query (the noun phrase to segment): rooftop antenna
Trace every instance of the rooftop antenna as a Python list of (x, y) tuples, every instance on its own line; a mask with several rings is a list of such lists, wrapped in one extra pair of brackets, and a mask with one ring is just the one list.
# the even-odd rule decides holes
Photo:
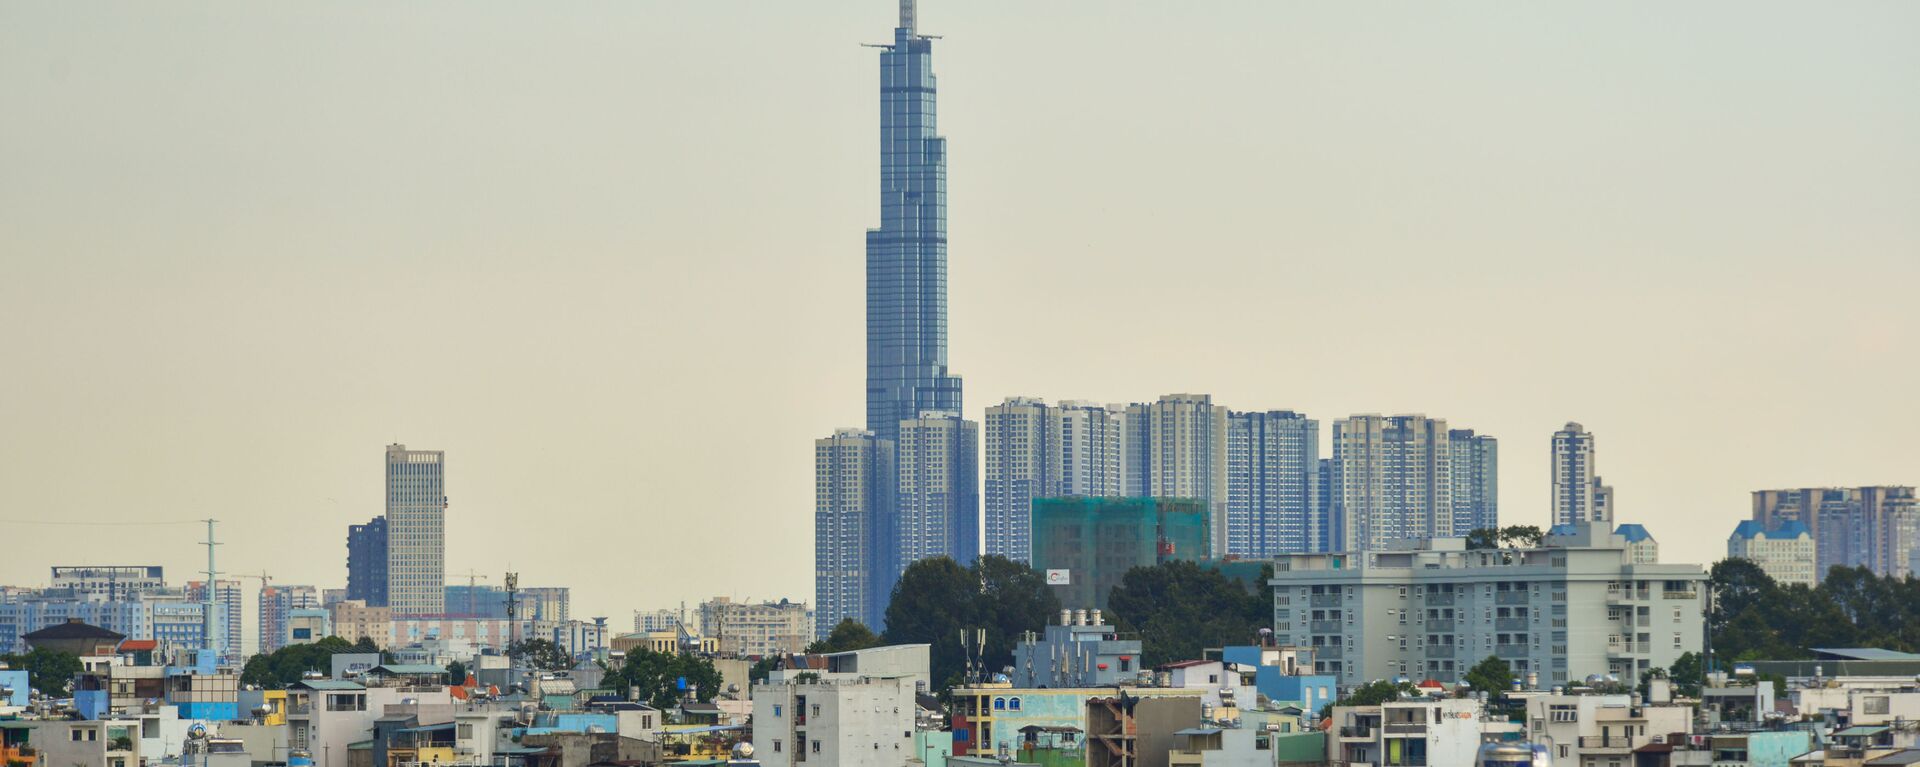
[(899, 26), (907, 32), (910, 37), (914, 34), (916, 25), (916, 0), (899, 0)]
[(514, 572), (506, 572), (504, 582), (505, 590), (507, 598), (506, 605), (509, 624), (509, 642), (508, 646), (510, 650), (519, 642), (519, 630), (517, 618), (518, 573)]

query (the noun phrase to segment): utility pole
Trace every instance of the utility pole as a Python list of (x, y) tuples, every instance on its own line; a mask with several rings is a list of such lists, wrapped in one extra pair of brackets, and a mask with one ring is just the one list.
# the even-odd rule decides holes
[(204, 594), (203, 619), (205, 630), (206, 646), (222, 656), (226, 653), (222, 643), (224, 632), (216, 631), (215, 608), (217, 603), (218, 571), (216, 567), (215, 548), (218, 544), (215, 538), (215, 519), (209, 518), (204, 520), (207, 527), (207, 538), (203, 543), (207, 548), (207, 567), (205, 571), (207, 578)]
[(506, 572), (504, 582), (507, 599), (507, 615), (509, 623), (509, 650), (519, 642), (519, 634), (517, 606), (518, 576), (517, 572)]

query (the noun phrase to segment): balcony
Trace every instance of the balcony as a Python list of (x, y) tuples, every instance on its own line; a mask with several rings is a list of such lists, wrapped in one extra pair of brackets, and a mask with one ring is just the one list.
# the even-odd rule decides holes
[(1455, 619), (1445, 618), (1428, 620), (1425, 625), (1429, 632), (1438, 633), (1449, 633), (1455, 631), (1458, 623)]
[(1615, 736), (1582, 736), (1578, 738), (1579, 746), (1583, 751), (1597, 753), (1622, 753), (1629, 751), (1635, 747), (1630, 737), (1614, 735)]
[(1503, 659), (1514, 658), (1523, 658), (1528, 656), (1529, 652), (1529, 646), (1524, 644), (1499, 644), (1495, 646), (1495, 655)]
[(1698, 591), (1689, 589), (1687, 590), (1671, 590), (1663, 591), (1662, 595), (1664, 599), (1673, 600), (1692, 600), (1698, 598)]
[(1649, 652), (1649, 642), (1635, 642), (1631, 638), (1617, 635), (1608, 636), (1608, 653), (1612, 655), (1645, 654)]
[(1434, 593), (1425, 594), (1425, 603), (1430, 606), (1439, 607), (1451, 606), (1455, 604), (1455, 594), (1449, 593), (1436, 592)]
[(1384, 732), (1388, 735), (1411, 735), (1424, 736), (1428, 726), (1424, 723), (1402, 722), (1403, 723), (1387, 723), (1383, 725)]
[(1632, 591), (1616, 584), (1608, 586), (1606, 599), (1609, 604), (1617, 604), (1627, 602), (1632, 600)]
[(1445, 644), (1436, 644), (1427, 646), (1424, 653), (1428, 658), (1449, 659), (1455, 657), (1455, 645)]
[(1342, 598), (1340, 594), (1315, 594), (1310, 596), (1310, 606), (1315, 607), (1339, 607), (1342, 602)]
[(1339, 737), (1342, 739), (1372, 739), (1375, 734), (1375, 729), (1372, 725), (1361, 725), (1344, 726), (1339, 728)]
[(1523, 605), (1528, 604), (1531, 598), (1530, 593), (1524, 590), (1512, 591), (1496, 592), (1495, 597), (1496, 604), (1503, 605)]
[(1526, 631), (1530, 629), (1530, 624), (1528, 619), (1524, 617), (1511, 617), (1507, 618), (1497, 618), (1495, 622), (1495, 629), (1501, 631)]
[(1342, 630), (1342, 626), (1340, 621), (1336, 620), (1316, 620), (1310, 622), (1310, 633), (1319, 634), (1339, 634)]
[(1343, 645), (1320, 645), (1313, 647), (1315, 658), (1322, 660), (1339, 660), (1343, 658)]

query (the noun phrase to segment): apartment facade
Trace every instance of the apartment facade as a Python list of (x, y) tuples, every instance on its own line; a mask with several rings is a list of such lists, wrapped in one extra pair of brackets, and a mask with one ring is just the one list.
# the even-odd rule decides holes
[(1259, 560), (1283, 554), (1317, 551), (1316, 543), (1324, 538), (1327, 521), (1320, 513), (1318, 470), (1320, 455), (1319, 422), (1294, 411), (1269, 411), (1261, 412), (1231, 412), (1227, 415), (1225, 532), (1223, 554)]
[(886, 597), (874, 588), (881, 559), (876, 530), (881, 517), (894, 509), (895, 444), (863, 429), (839, 429), (831, 436), (816, 440), (815, 569), (816, 635), (823, 637), (843, 619), (852, 618), (877, 629), (884, 613)]
[(1910, 574), (1920, 535), (1920, 505), (1913, 486), (1866, 486), (1846, 488), (1806, 488), (1754, 491), (1752, 519), (1770, 529), (1785, 521), (1799, 521), (1811, 531), (1816, 551), (1816, 579), (1822, 579), (1833, 566), (1866, 567), (1881, 575), (1894, 576)]
[(1335, 550), (1354, 552), (1383, 549), (1397, 542), (1465, 534), (1454, 529), (1452, 454), (1446, 420), (1416, 415), (1358, 415), (1335, 421), (1332, 431), (1333, 449), (1331, 472)]
[(1463, 535), (1475, 529), (1498, 529), (1498, 442), (1493, 436), (1478, 434), (1472, 429), (1454, 429), (1449, 431), (1450, 467), (1453, 485), (1452, 496), (1454, 514), (1453, 529), (1457, 535)]
[(813, 616), (805, 603), (788, 601), (736, 602), (722, 595), (702, 603), (700, 607), (700, 634), (715, 639), (720, 653), (740, 657), (801, 653), (811, 643), (814, 633)]
[(260, 653), (270, 653), (286, 645), (291, 635), (288, 626), (289, 619), (295, 611), (320, 609), (319, 593), (313, 586), (299, 585), (270, 585), (262, 587), (258, 599)]
[(444, 615), (445, 558), (445, 460), (443, 451), (410, 450), (402, 443), (387, 446), (385, 460), (386, 518), (388, 537), (387, 576), (388, 605), (396, 616)]
[(983, 468), (984, 553), (1000, 555), (1026, 563), (1031, 557), (1030, 518), (1032, 499), (1076, 495), (1100, 497), (1120, 495), (1122, 483), (1123, 410), (1081, 401), (1065, 401), (1056, 406), (1034, 398), (1014, 397), (987, 409), (983, 428), (984, 456)]
[(1198, 499), (1208, 508), (1211, 551), (1226, 551), (1227, 453), (1227, 408), (1213, 404), (1208, 394), (1167, 394), (1152, 403), (1136, 403), (1127, 407), (1124, 425), (1123, 494), (1130, 497), (1181, 498)]
[(1701, 650), (1704, 571), (1698, 565), (1632, 563), (1628, 543), (1604, 529), (1581, 524), (1570, 534), (1548, 535), (1541, 548), (1466, 550), (1462, 539), (1441, 539), (1397, 550), (1288, 556), (1275, 562), (1275, 642), (1312, 647), (1317, 672), (1334, 674), (1343, 686), (1402, 676), (1455, 681), (1484, 657), (1499, 657), (1517, 674), (1537, 673), (1542, 684), (1560, 684), (1596, 673), (1613, 674), (1633, 685), (1648, 669), (1669, 667), (1681, 654)]
[(1586, 522), (1607, 523), (1613, 519), (1612, 491), (1597, 474), (1595, 437), (1579, 423), (1569, 422), (1554, 434), (1551, 442), (1553, 520), (1556, 525)]
[(1814, 540), (1810, 530), (1798, 520), (1787, 520), (1768, 530), (1755, 520), (1743, 520), (1735, 528), (1728, 540), (1727, 557), (1750, 560), (1779, 585), (1816, 585), (1818, 578), (1816, 570), (1817, 554)]

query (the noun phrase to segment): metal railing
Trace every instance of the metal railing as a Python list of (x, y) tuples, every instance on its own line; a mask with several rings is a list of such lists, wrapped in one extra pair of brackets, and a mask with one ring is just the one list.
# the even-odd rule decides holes
[(1578, 740), (1580, 748), (1584, 750), (1626, 750), (1634, 747), (1632, 738), (1624, 736), (1580, 736)]
[(1315, 594), (1310, 596), (1309, 602), (1312, 607), (1336, 607), (1341, 605), (1343, 597), (1339, 594)]
[(1505, 631), (1527, 631), (1530, 627), (1529, 619), (1522, 617), (1509, 617), (1507, 618), (1496, 618), (1495, 623), (1496, 630)]
[(1506, 605), (1527, 604), (1531, 598), (1529, 591), (1519, 590), (1515, 591), (1496, 592), (1495, 604)]
[(1411, 723), (1409, 722), (1397, 723), (1390, 722), (1383, 725), (1384, 732), (1388, 734), (1424, 734), (1427, 729), (1426, 723)]
[(1696, 599), (1698, 596), (1698, 592), (1694, 590), (1670, 590), (1662, 592), (1663, 598), (1672, 600), (1683, 599)]

